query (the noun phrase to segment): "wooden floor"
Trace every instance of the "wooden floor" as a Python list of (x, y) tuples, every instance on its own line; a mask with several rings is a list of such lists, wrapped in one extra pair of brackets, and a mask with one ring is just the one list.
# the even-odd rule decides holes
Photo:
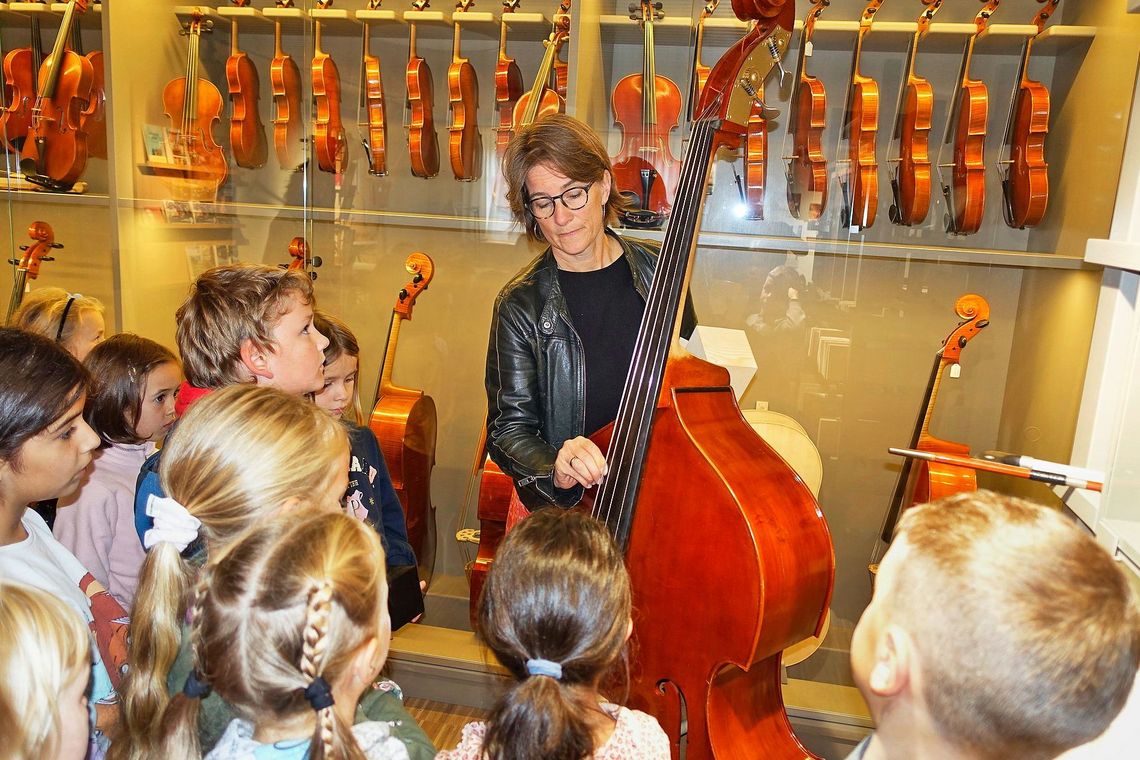
[(404, 706), (420, 726), (438, 750), (454, 748), (458, 744), (463, 726), (469, 722), (486, 719), (488, 712), (480, 709), (456, 705), (419, 698), (405, 699)]

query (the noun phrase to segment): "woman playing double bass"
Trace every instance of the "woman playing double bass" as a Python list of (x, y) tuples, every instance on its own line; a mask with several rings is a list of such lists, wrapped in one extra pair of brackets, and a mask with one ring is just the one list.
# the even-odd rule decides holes
[[(502, 159), (511, 211), (530, 239), (548, 243), (548, 248), (507, 283), (496, 299), (489, 340), (486, 381), (488, 397), (488, 451), (492, 459), (514, 480), (522, 503), (531, 509), (546, 505), (573, 506), (581, 500), (585, 488), (599, 483), (608, 470), (604, 454), (586, 437), (615, 419), (658, 253), (656, 244), (619, 237), (610, 228), (626, 205), (613, 183), (611, 163), (603, 142), (587, 125), (571, 117), (556, 113), (518, 131)], [(682, 333), (687, 335), (695, 324), (689, 304)]]

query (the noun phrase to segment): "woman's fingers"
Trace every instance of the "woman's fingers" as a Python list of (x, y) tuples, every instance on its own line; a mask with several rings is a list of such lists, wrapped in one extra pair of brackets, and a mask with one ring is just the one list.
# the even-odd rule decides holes
[(562, 488), (570, 487), (576, 483), (588, 488), (599, 484), (608, 470), (604, 456), (599, 448), (589, 439), (580, 436), (565, 442), (560, 450), (555, 463), (555, 484)]

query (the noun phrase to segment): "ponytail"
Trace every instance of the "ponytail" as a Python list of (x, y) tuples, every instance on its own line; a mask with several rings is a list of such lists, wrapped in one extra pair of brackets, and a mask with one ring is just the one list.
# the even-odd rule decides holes
[(550, 677), (530, 676), (512, 687), (496, 704), (489, 718), (484, 750), (491, 760), (524, 760), (541, 757), (545, 760), (580, 760), (591, 755), (594, 749), (593, 730), (597, 716), (601, 711), (592, 688), (564, 684)]

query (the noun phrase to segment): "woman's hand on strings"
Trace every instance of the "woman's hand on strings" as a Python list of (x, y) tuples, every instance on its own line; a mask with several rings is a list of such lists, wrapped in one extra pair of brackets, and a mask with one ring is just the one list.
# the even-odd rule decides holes
[(553, 479), (555, 486), (561, 489), (569, 489), (577, 484), (589, 488), (599, 484), (608, 471), (608, 465), (599, 447), (587, 438), (580, 436), (564, 442), (557, 455), (554, 465)]

